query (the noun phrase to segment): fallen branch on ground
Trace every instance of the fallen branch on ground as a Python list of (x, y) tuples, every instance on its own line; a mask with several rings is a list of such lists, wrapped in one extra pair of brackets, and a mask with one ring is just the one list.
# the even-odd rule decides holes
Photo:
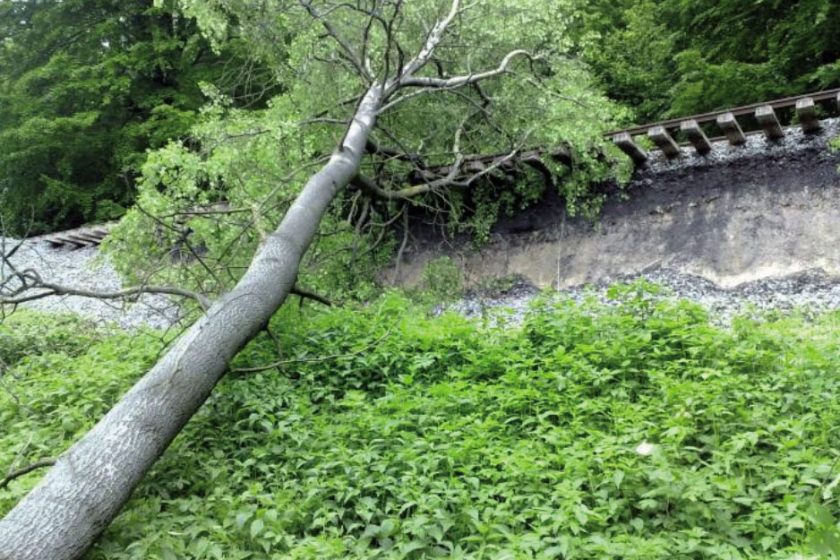
[(330, 308), (333, 304), (330, 300), (325, 297), (313, 292), (295, 286), (290, 290), (290, 294), (298, 296), (304, 299), (309, 299), (315, 301), (324, 305)]
[(49, 459), (42, 459), (36, 462), (16, 470), (9, 472), (0, 482), (0, 490), (5, 489), (12, 481), (33, 471), (42, 468), (52, 466), (55, 464), (55, 459), (47, 458)]
[[(17, 305), (31, 301), (57, 296), (74, 296), (105, 300), (124, 299), (129, 299), (145, 293), (169, 295), (183, 297), (195, 300), (205, 312), (211, 306), (211, 300), (202, 294), (178, 287), (138, 286), (111, 292), (104, 292), (70, 287), (42, 281), (35, 271), (27, 270), (10, 277), (6, 282), (16, 277), (22, 282), (22, 286), (12, 291), (10, 295), (5, 297), (0, 297), (0, 305)], [(37, 293), (26, 293), (36, 289)]]

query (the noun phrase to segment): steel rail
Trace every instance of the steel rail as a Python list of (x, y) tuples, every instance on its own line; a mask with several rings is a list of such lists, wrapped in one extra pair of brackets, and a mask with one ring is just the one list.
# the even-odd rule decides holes
[(695, 120), (699, 124), (714, 123), (717, 117), (731, 112), (735, 117), (753, 115), (756, 109), (770, 105), (774, 110), (796, 106), (797, 101), (808, 98), (812, 98), (815, 103), (838, 99), (840, 88), (827, 90), (788, 97), (727, 109), (670, 119), (633, 127), (611, 131), (604, 134), (605, 137), (611, 137), (617, 134), (626, 133), (632, 136), (645, 133), (652, 128), (661, 126), (667, 129), (679, 127), (682, 122), (689, 120)]

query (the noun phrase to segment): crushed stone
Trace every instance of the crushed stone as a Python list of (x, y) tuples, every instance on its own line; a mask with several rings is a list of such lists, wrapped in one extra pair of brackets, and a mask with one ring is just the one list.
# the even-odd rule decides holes
[[(62, 248), (53, 248), (44, 240), (32, 239), (25, 241), (9, 260), (12, 266), (19, 271), (30, 269), (36, 271), (43, 281), (74, 288), (103, 292), (114, 292), (123, 288), (119, 275), (106, 257), (100, 255), (96, 247), (74, 249)], [(115, 300), (110, 301), (74, 296), (54, 296), (27, 302), (20, 307), (51, 313), (71, 313), (80, 315), (98, 324), (114, 326), (128, 330), (146, 327), (165, 329), (177, 324), (182, 319), (180, 308), (174, 300), (164, 295), (152, 294), (142, 294), (135, 301)], [(0, 261), (0, 282), (3, 286), (4, 296), (21, 285), (6, 262)], [(16, 239), (0, 238), (0, 251), (7, 255), (18, 243)]]
[[(665, 288), (656, 298), (674, 300), (683, 299), (695, 302), (706, 308), (713, 323), (720, 326), (730, 326), (734, 317), (745, 315), (759, 317), (774, 311), (784, 314), (801, 313), (808, 317), (840, 309), (840, 278), (827, 275), (823, 270), (815, 269), (779, 278), (770, 278), (748, 282), (729, 289), (723, 288), (703, 277), (665, 268), (655, 268), (639, 274), (605, 279), (597, 283), (545, 292), (544, 296), (553, 299), (570, 298), (579, 302), (591, 297), (606, 305), (616, 305), (616, 301), (610, 298), (608, 292), (611, 286), (643, 280)], [(522, 321), (533, 300), (543, 292), (523, 279), (516, 279), (508, 289), (501, 291), (471, 291), (454, 303), (440, 306), (437, 311), (451, 310), (472, 318), (493, 319), (501, 314), (510, 322), (515, 324)]]
[[(698, 303), (707, 309), (714, 323), (724, 326), (730, 325), (734, 317), (745, 314), (760, 315), (770, 311), (803, 313), (809, 316), (840, 309), (840, 279), (817, 269), (779, 278), (771, 278), (749, 282), (730, 289), (722, 288), (705, 278), (666, 268), (654, 268), (639, 274), (604, 279), (598, 283), (547, 292), (543, 296), (557, 299), (566, 297), (581, 302), (590, 297), (608, 305), (615, 304), (608, 294), (610, 286), (633, 282), (641, 279), (665, 288), (659, 298), (685, 299)], [(26, 240), (10, 260), (17, 270), (34, 269), (45, 281), (76, 288), (107, 292), (123, 289), (121, 279), (107, 257), (100, 255), (96, 247), (78, 249), (52, 248), (44, 241)], [(75, 313), (103, 325), (110, 325), (129, 330), (145, 327), (164, 329), (177, 325), (183, 320), (178, 302), (167, 296), (154, 294), (143, 294), (134, 301), (107, 301), (75, 296), (56, 296), (28, 302), (21, 307), (52, 313)], [(533, 300), (544, 292), (519, 277), (502, 288), (469, 291), (455, 302), (439, 306), (437, 312), (451, 310), (473, 318), (495, 318), (502, 312), (511, 323), (521, 322)], [(11, 269), (4, 263), (0, 263), (0, 283), (11, 276)], [(6, 251), (17, 244), (16, 240), (0, 238)], [(7, 284), (5, 290), (13, 288), (15, 284)]]

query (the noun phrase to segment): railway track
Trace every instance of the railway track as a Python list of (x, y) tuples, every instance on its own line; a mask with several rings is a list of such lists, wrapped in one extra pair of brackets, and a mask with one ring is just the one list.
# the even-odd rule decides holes
[(645, 137), (670, 160), (682, 156), (681, 146), (692, 145), (698, 155), (707, 155), (713, 150), (715, 142), (725, 140), (734, 146), (746, 144), (747, 135), (764, 134), (769, 141), (778, 141), (784, 137), (788, 126), (800, 126), (805, 134), (814, 134), (821, 130), (820, 116), (836, 114), (840, 111), (840, 88), (831, 89), (723, 110), (656, 122), (608, 132), (605, 136), (609, 138), (638, 165), (645, 165), (650, 155), (635, 139), (640, 136)]
[(30, 240), (46, 242), (52, 248), (57, 249), (61, 248), (72, 249), (79, 249), (88, 247), (97, 246), (102, 242), (115, 224), (114, 222), (91, 226), (87, 226), (30, 238)]

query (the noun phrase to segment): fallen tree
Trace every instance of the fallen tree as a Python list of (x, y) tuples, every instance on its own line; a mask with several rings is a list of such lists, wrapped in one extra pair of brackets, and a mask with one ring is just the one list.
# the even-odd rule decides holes
[[(67, 560), (80, 557), (117, 514), (141, 479), (207, 398), (237, 352), (261, 331), (294, 289), (302, 261), (334, 199), (351, 183), (374, 199), (405, 203), (454, 188), (470, 188), (476, 181), (520, 163), (550, 174), (540, 152), (525, 149), (533, 140), (532, 131), (516, 122), (504, 142), (510, 148), (493, 156), (466, 156), (465, 143), (473, 147), (488, 128), (472, 125), (475, 119), (497, 127), (480, 85), (501, 78), (519, 66), (531, 77), (553, 71), (544, 52), (515, 48), (501, 52), (512, 40), (500, 41), (477, 59), (494, 62), (476, 70), (462, 44), (469, 30), (490, 24), (487, 18), (509, 11), (520, 14), (537, 8), (517, 3), (476, 2), (467, 4), (454, 0), (441, 12), (436, 2), (415, 2), (410, 8), (400, 0), (352, 3), (300, 2), (261, 3), (273, 16), (296, 17), (303, 13), (321, 31), (311, 40), (312, 58), (353, 77), (357, 93), (333, 108), (339, 111), (354, 108), (342, 118), (320, 115), (306, 123), (343, 128), (334, 151), (323, 159), (300, 191), (291, 199), (277, 228), (260, 233), (261, 240), (251, 262), (229, 290), (212, 302), (192, 327), (179, 338), (151, 370), (76, 444), (59, 456), (40, 484), (0, 521), (0, 560)], [(400, 108), (435, 92), (459, 96), (465, 89), (471, 92), (467, 105), (474, 108), (449, 121), (449, 151), (434, 156), (451, 162), (443, 166), (397, 139), (393, 147), (373, 147), (375, 130), (392, 139), (387, 123)], [(223, 16), (225, 10), (195, 15), (194, 10), (217, 9), (217, 5), (186, 2), (189, 14), (210, 18)], [(418, 184), (398, 185), (394, 177), (412, 176)], [(71, 289), (50, 285), (52, 293), (72, 293)], [(569, 157), (567, 151), (554, 152), (553, 158)], [(453, 63), (452, 56), (458, 52), (463, 57)], [(404, 206), (387, 208), (403, 213)], [(422, 136), (410, 143), (423, 145)], [(204, 306), (207, 295), (197, 296)], [(185, 288), (179, 295), (192, 295)], [(525, 47), (546, 47), (535, 43)]]

